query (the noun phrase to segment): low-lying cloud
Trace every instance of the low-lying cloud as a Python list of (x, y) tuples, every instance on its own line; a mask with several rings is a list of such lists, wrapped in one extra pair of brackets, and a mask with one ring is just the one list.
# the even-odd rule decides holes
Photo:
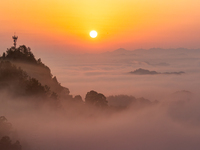
[[(8, 100), (4, 101), (4, 105), (0, 106), (0, 113), (6, 116), (9, 122), (11, 122), (14, 128), (17, 132), (17, 139), (19, 139), (24, 149), (36, 150), (40, 149), (45, 150), (53, 150), (57, 149), (62, 150), (71, 149), (78, 150), (82, 149), (95, 150), (109, 149), (110, 150), (119, 150), (124, 149), (129, 150), (133, 149), (142, 150), (168, 150), (170, 149), (175, 150), (179, 149), (184, 150), (192, 149), (193, 150), (198, 150), (200, 147), (199, 143), (200, 133), (200, 113), (199, 109), (200, 105), (199, 98), (192, 95), (186, 98), (181, 98), (180, 92), (177, 97), (173, 97), (173, 95), (168, 99), (152, 105), (147, 105), (144, 107), (135, 107), (135, 103), (131, 103), (129, 107), (120, 111), (112, 112), (88, 107), (87, 109), (78, 106), (68, 105), (64, 106), (64, 108), (69, 108), (62, 110), (52, 110), (47, 107), (37, 108), (23, 100)], [(125, 98), (127, 96), (121, 96), (121, 99)], [(3, 101), (1, 98), (1, 104)]]
[[(154, 53), (137, 51), (130, 55), (112, 54), (107, 55), (103, 54), (97, 57), (92, 56), (84, 57), (81, 56), (62, 58), (66, 61), (60, 60), (58, 65), (55, 60), (53, 66), (50, 66), (54, 75), (58, 76), (58, 81), (64, 86), (68, 87), (73, 96), (79, 94), (84, 98), (86, 93), (91, 90), (95, 90), (104, 94), (108, 100), (112, 98), (114, 102), (111, 99), (109, 109), (101, 109), (84, 105), (71, 104), (62, 99), (62, 107), (54, 109), (46, 105), (39, 106), (29, 102), (29, 97), (13, 99), (9, 92), (3, 90), (1, 93), (0, 104), (0, 115), (6, 117), (13, 127), (14, 135), (12, 135), (12, 141), (19, 140), (24, 150), (64, 150), (69, 149), (78, 150), (82, 149), (91, 150), (168, 150), (199, 150), (200, 146), (199, 142), (200, 136), (200, 105), (198, 91), (199, 93), (199, 66), (198, 51), (185, 55), (177, 55), (181, 52), (175, 53), (173, 49), (169, 52), (161, 53), (154, 49)], [(158, 70), (161, 72), (176, 72), (183, 69), (186, 73), (180, 76), (173, 75), (169, 76), (153, 76), (149, 75), (145, 76), (134, 76), (127, 73), (128, 71), (141, 67), (150, 70)], [(137, 102), (146, 101), (144, 105)], [(31, 101), (38, 100), (33, 98)], [(151, 65), (153, 64), (162, 64), (160, 65)]]

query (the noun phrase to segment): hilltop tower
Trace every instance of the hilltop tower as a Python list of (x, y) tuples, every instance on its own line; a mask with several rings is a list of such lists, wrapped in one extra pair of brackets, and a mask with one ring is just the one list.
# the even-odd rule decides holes
[(14, 46), (16, 49), (16, 44), (18, 37), (19, 36), (14, 36), (16, 35), (12, 36), (12, 37), (14, 41)]

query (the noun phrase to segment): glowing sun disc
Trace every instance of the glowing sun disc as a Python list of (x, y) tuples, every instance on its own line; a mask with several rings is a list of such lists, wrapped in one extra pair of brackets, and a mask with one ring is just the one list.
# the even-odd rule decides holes
[(90, 33), (90, 36), (93, 38), (97, 37), (98, 33), (94, 30), (93, 29)]

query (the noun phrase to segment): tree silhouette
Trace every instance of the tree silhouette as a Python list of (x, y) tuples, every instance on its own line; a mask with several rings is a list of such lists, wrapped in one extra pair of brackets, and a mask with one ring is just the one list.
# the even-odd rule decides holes
[(0, 143), (0, 149), (3, 150), (11, 150), (12, 146), (11, 148), (12, 145), (11, 140), (8, 136), (5, 136), (1, 138)]
[(58, 99), (58, 97), (57, 93), (53, 92), (52, 93), (50, 97), (51, 99), (56, 100)]
[(85, 100), (86, 104), (95, 105), (93, 106), (102, 107), (108, 106), (107, 102), (108, 103), (109, 102), (105, 99), (107, 98), (102, 94), (100, 93), (96, 93), (98, 92), (91, 90), (93, 91), (91, 91), (86, 94)]
[(46, 85), (43, 86), (37, 79), (33, 78), (32, 78), (24, 71), (19, 67), (18, 68), (9, 61), (1, 61), (0, 64), (0, 89), (6, 88), (9, 89), (12, 87), (12, 91), (10, 92), (16, 96), (38, 96), (45, 96), (47, 97), (50, 92), (50, 87)]
[(11, 140), (10, 137), (6, 136), (5, 136), (1, 138), (0, 143), (0, 150), (22, 150), (22, 147), (19, 141), (16, 141), (13, 145)]
[(12, 150), (22, 150), (22, 147), (19, 141), (18, 140), (13, 144), (12, 145)]
[(36, 65), (37, 61), (34, 56), (33, 53), (32, 53), (30, 48), (25, 46), (26, 45), (23, 45), (17, 48), (13, 47), (12, 47), (6, 51), (7, 53), (8, 54), (4, 57), (11, 60), (15, 60), (24, 61), (31, 63), (35, 63)]
[(8, 80), (26, 80), (28, 76), (26, 72), (24, 72), (21, 68), (17, 68), (16, 66), (12, 64), (8, 61), (1, 61), (0, 64), (0, 79), (5, 80), (3, 81)]
[(5, 58), (6, 56), (5, 52), (4, 52), (2, 57)]
[(49, 92), (49, 89), (51, 89), (47, 86), (42, 86), (40, 82), (34, 78), (30, 78), (27, 82), (26, 87), (26, 94), (29, 95), (34, 95), (36, 96), (41, 95), (46, 96), (47, 92)]
[(6, 118), (7, 117), (1, 116), (0, 117), (0, 139), (1, 137), (0, 144), (0, 150), (22, 150), (22, 147), (19, 141), (16, 141), (16, 142), (12, 144), (12, 142), (9, 136), (8, 136), (12, 131), (11, 132), (12, 127), (11, 123), (8, 122)]
[(73, 99), (74, 99), (74, 102), (79, 103), (83, 103), (82, 97), (80, 95), (76, 95)]
[(0, 137), (7, 135), (9, 135), (11, 132), (12, 127), (11, 122), (10, 124), (4, 116), (0, 116)]

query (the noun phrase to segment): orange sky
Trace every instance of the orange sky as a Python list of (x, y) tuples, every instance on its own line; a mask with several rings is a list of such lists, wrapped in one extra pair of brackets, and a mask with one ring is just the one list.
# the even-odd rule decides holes
[[(12, 42), (10, 38), (15, 32), (20, 37), (19, 44), (24, 44), (33, 47), (36, 45), (43, 47), (55, 49), (57, 47), (63, 51), (90, 52), (98, 52), (117, 49), (117, 48), (121, 47), (132, 50), (138, 48), (150, 48), (154, 47), (169, 48), (185, 47), (186, 48), (200, 48), (200, 0), (161, 0), (93, 0), (22, 0), (1, 0), (0, 5), (0, 20), (1, 24), (0, 33), (1, 47), (9, 47)], [(94, 39), (90, 38), (89, 33), (92, 29), (98, 31), (98, 37)]]

